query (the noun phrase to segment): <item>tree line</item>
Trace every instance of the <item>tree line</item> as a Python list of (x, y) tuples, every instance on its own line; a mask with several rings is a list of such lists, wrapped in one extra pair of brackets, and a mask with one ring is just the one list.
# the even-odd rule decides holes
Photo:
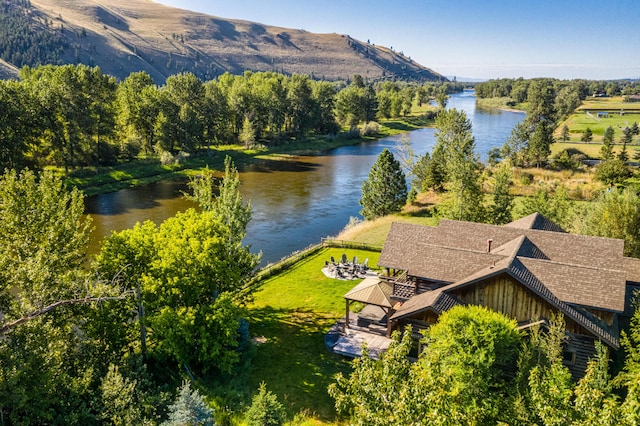
[(220, 144), (269, 145), (316, 135), (336, 134), (341, 125), (355, 127), (360, 123), (408, 115), (414, 102), (424, 103), (437, 93), (445, 92), (455, 86), (448, 83), (429, 83), (425, 85), (385, 82), (374, 85), (357, 76), (348, 84), (313, 80), (303, 75), (288, 76), (272, 72), (246, 72), (242, 75), (224, 74), (213, 80), (204, 82), (190, 72), (169, 76), (163, 86), (157, 86), (146, 72), (133, 73), (121, 82), (101, 72), (100, 68), (81, 65), (47, 66), (22, 67), (19, 81), (0, 81), (0, 114), (4, 125), (0, 132), (0, 166), (14, 168), (29, 166), (37, 168), (49, 165), (69, 168), (82, 166), (112, 164), (118, 161), (127, 161), (143, 155), (175, 154), (179, 152), (192, 153)]
[(14, 0), (10, 1), (2, 0), (0, 4), (0, 58), (19, 67), (27, 65), (32, 66), (37, 66), (48, 63), (53, 64), (61, 64), (64, 52), (70, 45), (61, 32), (62, 23), (56, 24), (47, 18), (39, 18), (31, 9), (31, 4), (29, 0)]
[[(87, 260), (87, 248), (91, 219), (83, 217), (83, 195), (76, 189), (68, 191), (56, 173), (8, 170), (0, 178), (0, 341), (0, 424), (128, 425), (133, 424), (213, 424), (213, 413), (198, 390), (174, 382), (178, 371), (185, 371), (185, 377), (207, 373), (224, 381), (239, 373), (250, 358), (246, 305), (255, 287), (250, 283), (259, 258), (242, 242), (252, 212), (238, 192), (239, 174), (227, 156), (222, 182), (207, 173), (190, 181), (191, 197), (201, 208), (186, 210), (158, 225), (149, 221), (107, 237), (97, 257)], [(264, 388), (258, 403), (274, 398)], [(260, 418), (265, 409), (259, 409), (251, 415)]]

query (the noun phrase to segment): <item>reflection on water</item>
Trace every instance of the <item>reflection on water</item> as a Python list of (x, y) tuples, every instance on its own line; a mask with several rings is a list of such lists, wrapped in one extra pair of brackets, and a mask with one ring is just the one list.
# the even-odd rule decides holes
[[(303, 156), (282, 160), (266, 160), (253, 164), (240, 172), (242, 196), (253, 206), (253, 218), (249, 225), (245, 241), (255, 252), (263, 251), (263, 264), (275, 261), (292, 252), (318, 242), (323, 237), (337, 234), (348, 222), (351, 215), (359, 218), (361, 187), (378, 155), (385, 148), (395, 151), (400, 135), (386, 139), (339, 148), (317, 156)], [(181, 211), (195, 206), (181, 195), (186, 189), (185, 183), (159, 182), (152, 185), (87, 198), (87, 212), (94, 218), (94, 242), (90, 252), (99, 251), (99, 242), (112, 232), (133, 227), (136, 222), (150, 220), (159, 223)], [(472, 123), (478, 152), (484, 159), (490, 147), (503, 145), (513, 126), (525, 116), (515, 113), (486, 113), (475, 108), (475, 98), (468, 93), (451, 96), (448, 107), (465, 110)], [(435, 142), (434, 128), (415, 130), (409, 134), (412, 147), (418, 156), (430, 151)]]

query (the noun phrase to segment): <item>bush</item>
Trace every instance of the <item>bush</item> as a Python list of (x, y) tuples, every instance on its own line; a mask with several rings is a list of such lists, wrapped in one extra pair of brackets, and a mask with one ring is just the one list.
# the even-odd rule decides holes
[(633, 175), (632, 173), (622, 160), (618, 159), (613, 159), (601, 163), (596, 167), (595, 178), (599, 181), (607, 185), (614, 185), (622, 182)]
[(582, 162), (586, 157), (584, 154), (578, 153), (570, 154), (569, 150), (563, 150), (554, 157), (553, 162), (554, 166), (562, 170), (568, 169), (569, 170), (575, 170), (581, 166)]
[(366, 123), (362, 126), (361, 133), (364, 136), (374, 136), (380, 133), (381, 128), (380, 124), (374, 121), (371, 121)]

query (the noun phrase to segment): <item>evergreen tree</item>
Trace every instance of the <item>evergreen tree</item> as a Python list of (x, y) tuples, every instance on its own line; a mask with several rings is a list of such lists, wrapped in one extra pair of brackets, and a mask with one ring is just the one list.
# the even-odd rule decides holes
[(253, 397), (251, 406), (246, 414), (248, 426), (281, 426), (285, 421), (285, 416), (286, 414), (283, 406), (278, 400), (275, 394), (267, 390), (264, 382), (262, 382), (259, 389), (259, 393)]
[(474, 151), (475, 143), (471, 128), (471, 123), (464, 112), (453, 109), (441, 111), (436, 119), (437, 137), (436, 147), (434, 151), (434, 161), (436, 150), (441, 149), (446, 173), (446, 179), (445, 188), (448, 192), (444, 202), (440, 206), (443, 213), (448, 217), (455, 219), (481, 222), (485, 220), (486, 212), (483, 205), (482, 195), (480, 185), (480, 163)]
[(561, 138), (562, 141), (568, 141), (570, 137), (569, 129), (567, 125), (565, 124), (562, 129)]
[(583, 133), (581, 140), (583, 142), (591, 142), (593, 138), (593, 133), (592, 131), (588, 126)]
[(603, 137), (603, 144), (600, 151), (600, 154), (603, 160), (605, 161), (609, 160), (613, 158), (613, 150), (614, 134), (614, 130), (612, 126), (609, 126), (605, 131)]
[(192, 390), (189, 383), (185, 381), (179, 390), (179, 394), (174, 403), (169, 408), (169, 420), (162, 425), (166, 426), (213, 426), (215, 422), (212, 411), (208, 406), (196, 388)]
[(368, 179), (363, 182), (362, 189), (362, 196), (359, 202), (362, 207), (361, 214), (367, 220), (372, 220), (378, 217), (399, 211), (405, 205), (407, 198), (407, 188), (406, 179), (399, 162), (389, 150), (385, 148), (378, 157), (376, 161), (369, 172)]

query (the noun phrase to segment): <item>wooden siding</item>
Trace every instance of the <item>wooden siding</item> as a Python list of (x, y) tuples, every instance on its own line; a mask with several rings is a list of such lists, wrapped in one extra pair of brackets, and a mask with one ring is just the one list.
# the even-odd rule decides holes
[(570, 334), (567, 342), (563, 350), (575, 353), (574, 363), (569, 363), (565, 362), (565, 364), (571, 372), (573, 380), (577, 381), (583, 377), (585, 373), (589, 359), (596, 355), (594, 339), (586, 336), (582, 336)]
[[(560, 311), (533, 292), (507, 274), (503, 274), (483, 282), (456, 290), (452, 294), (464, 303), (470, 305), (480, 305), (485, 306), (495, 311), (501, 312), (519, 322), (526, 322), (538, 319), (550, 319)], [(570, 319), (565, 317), (566, 328), (567, 332), (580, 335), (593, 336), (592, 333)]]

